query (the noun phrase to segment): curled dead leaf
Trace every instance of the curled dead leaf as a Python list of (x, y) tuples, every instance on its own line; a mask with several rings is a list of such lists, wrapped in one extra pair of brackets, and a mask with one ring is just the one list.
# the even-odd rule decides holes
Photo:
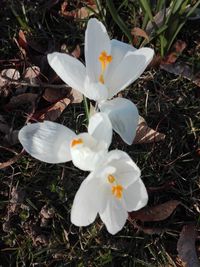
[(58, 89), (52, 88), (46, 88), (44, 93), (43, 96), (44, 99), (49, 102), (52, 103), (59, 101), (59, 99), (62, 99), (66, 97), (70, 99), (71, 103), (81, 103), (83, 99), (83, 95), (81, 93), (74, 89), (68, 88), (56, 88)]
[(60, 14), (65, 17), (69, 19), (84, 19), (88, 18), (96, 12), (97, 14), (98, 10), (98, 9), (96, 5), (95, 1), (89, 0), (85, 1), (83, 1), (86, 6), (78, 7), (77, 9), (69, 10), (69, 6), (68, 1), (64, 1), (62, 5), (61, 6)]
[(146, 207), (138, 211), (134, 211), (130, 213), (131, 220), (132, 219), (134, 219), (139, 220), (143, 222), (154, 221), (161, 221), (167, 219), (173, 212), (176, 208), (177, 206), (181, 204), (181, 202), (177, 200), (171, 200), (161, 204), (151, 207)]
[(161, 64), (171, 64), (175, 63), (177, 59), (184, 50), (185, 49), (187, 45), (186, 42), (185, 42), (181, 40), (177, 40), (173, 45), (171, 49), (170, 50), (170, 51), (166, 56), (161, 62)]
[(23, 75), (24, 76), (24, 80), (29, 82), (32, 83), (37, 83), (38, 81), (38, 80), (40, 73), (40, 68), (37, 66), (34, 66), (30, 67), (26, 68), (26, 69)]
[(41, 121), (47, 120), (54, 121), (58, 118), (69, 104), (70, 103), (70, 99), (69, 98), (65, 98), (53, 104), (49, 107), (46, 108), (38, 111), (33, 115), (32, 119), (36, 120)]
[(163, 140), (165, 139), (165, 134), (160, 133), (154, 130), (149, 127), (148, 126), (146, 122), (143, 117), (140, 116), (138, 126), (136, 132), (136, 136), (133, 142), (135, 144), (149, 143), (162, 141)]
[[(165, 17), (168, 16), (169, 12), (170, 12), (170, 8), (165, 8), (167, 9), (162, 9), (153, 17), (153, 21), (150, 20), (147, 25), (145, 31), (146, 29), (147, 34), (152, 35), (156, 29), (156, 28), (157, 27), (158, 28), (159, 28), (163, 25)], [(155, 28), (154, 24), (155, 26), (156, 24), (156, 26)]]
[(0, 74), (2, 80), (3, 78), (5, 82), (7, 82), (11, 80), (12, 80), (16, 81), (20, 79), (20, 75), (19, 71), (13, 68), (9, 68), (11, 69), (6, 69), (2, 70)]
[(138, 222), (134, 220), (131, 219), (131, 216), (129, 216), (128, 220), (134, 228), (138, 230), (139, 231), (143, 232), (150, 235), (155, 235), (153, 234), (159, 235), (165, 232), (166, 232), (167, 229), (163, 228), (153, 227), (148, 227), (138, 224)]
[(133, 43), (135, 46), (138, 42), (138, 37), (142, 37), (148, 41), (149, 41), (149, 37), (146, 32), (142, 29), (138, 27), (134, 27), (131, 31), (131, 35), (133, 35)]
[(180, 236), (177, 245), (177, 249), (179, 257), (180, 258), (182, 262), (184, 267), (198, 267), (200, 266), (200, 262), (197, 256), (195, 245), (195, 243), (197, 235), (194, 223), (189, 225), (184, 225), (180, 234)]

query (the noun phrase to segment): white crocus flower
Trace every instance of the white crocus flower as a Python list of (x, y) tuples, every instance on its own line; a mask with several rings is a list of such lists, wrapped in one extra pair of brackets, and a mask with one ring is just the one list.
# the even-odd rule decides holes
[(112, 99), (116, 94), (127, 87), (141, 75), (153, 57), (154, 51), (149, 48), (143, 48), (137, 49), (132, 46), (116, 40), (110, 40), (107, 31), (103, 24), (96, 19), (89, 19), (85, 35), (85, 55), (86, 67), (77, 59), (66, 54), (55, 52), (48, 55), (48, 61), (50, 65), (65, 83), (84, 94), (87, 97), (98, 102), (98, 106), (100, 110), (108, 114), (112, 124), (113, 128), (127, 144), (132, 144), (134, 138), (139, 117), (137, 107), (129, 100), (121, 98)]
[(104, 159), (104, 161), (95, 168), (82, 183), (75, 197), (72, 208), (71, 215), (71, 222), (77, 226), (86, 226), (93, 223), (98, 213), (103, 222), (104, 222), (109, 233), (114, 234), (121, 230), (125, 223), (128, 217), (128, 212), (134, 211), (139, 209), (146, 205), (148, 198), (146, 189), (140, 177), (140, 170), (127, 153), (119, 150), (114, 150), (109, 152), (108, 152)]
[(79, 168), (86, 171), (93, 171), (104, 158), (108, 151), (108, 148), (112, 139), (112, 126), (108, 117), (105, 113), (96, 113), (90, 118), (88, 128), (88, 133), (82, 133), (77, 135), (70, 129), (58, 123), (47, 121), (40, 123), (28, 124), (21, 129), (18, 136), (20, 142), (28, 153), (35, 158), (48, 163), (60, 163), (72, 160), (74, 165)]

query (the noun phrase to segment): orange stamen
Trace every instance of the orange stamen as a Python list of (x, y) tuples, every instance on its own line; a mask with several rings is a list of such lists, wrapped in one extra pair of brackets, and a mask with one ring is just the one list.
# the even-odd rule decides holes
[(114, 183), (115, 181), (115, 177), (114, 176), (110, 174), (109, 176), (108, 174), (108, 179), (109, 183)]
[(123, 188), (119, 183), (118, 185), (114, 186), (112, 186), (112, 193), (116, 198), (121, 199), (122, 198)]
[(112, 56), (107, 54), (106, 51), (102, 51), (99, 57), (99, 60), (101, 64), (101, 67), (102, 71), (100, 75), (99, 80), (103, 85), (104, 83), (104, 77), (103, 77), (105, 70), (107, 66), (112, 60)]
[(71, 147), (73, 147), (79, 144), (83, 144), (83, 140), (80, 138), (78, 139), (73, 139), (71, 143)]

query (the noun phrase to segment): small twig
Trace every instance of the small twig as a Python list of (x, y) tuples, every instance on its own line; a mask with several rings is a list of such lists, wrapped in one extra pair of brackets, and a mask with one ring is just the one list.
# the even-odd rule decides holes
[(8, 167), (14, 163), (24, 154), (24, 150), (23, 150), (18, 154), (16, 155), (12, 158), (5, 162), (0, 163), (0, 169), (2, 169)]
[(31, 83), (24, 81), (12, 81), (14, 80), (7, 78), (9, 77), (2, 77), (5, 79), (11, 83), (9, 84), (12, 84), (22, 86), (38, 87), (45, 87), (59, 89), (64, 88), (68, 89), (72, 87), (67, 86), (69, 85), (63, 84), (59, 85), (44, 83), (43, 82), (37, 83)]

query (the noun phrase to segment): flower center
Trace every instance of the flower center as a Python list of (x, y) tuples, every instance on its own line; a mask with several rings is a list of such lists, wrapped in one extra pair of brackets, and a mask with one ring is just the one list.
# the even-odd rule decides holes
[(112, 193), (116, 198), (121, 199), (122, 198), (123, 188), (119, 183), (118, 185), (114, 186), (112, 186)]
[(71, 143), (71, 147), (73, 147), (79, 144), (83, 144), (83, 140), (80, 138), (78, 139), (73, 139)]
[(105, 70), (107, 66), (112, 60), (112, 56), (107, 54), (106, 51), (102, 51), (99, 57), (99, 60), (101, 64), (101, 73), (99, 77), (99, 82), (103, 84), (104, 84), (104, 76)]
[(115, 184), (116, 185), (112, 185), (112, 190), (111, 188), (112, 193), (116, 198), (121, 199), (123, 194), (123, 186), (121, 184), (117, 184), (116, 178), (113, 175), (109, 174), (107, 178), (109, 183), (111, 184)]

